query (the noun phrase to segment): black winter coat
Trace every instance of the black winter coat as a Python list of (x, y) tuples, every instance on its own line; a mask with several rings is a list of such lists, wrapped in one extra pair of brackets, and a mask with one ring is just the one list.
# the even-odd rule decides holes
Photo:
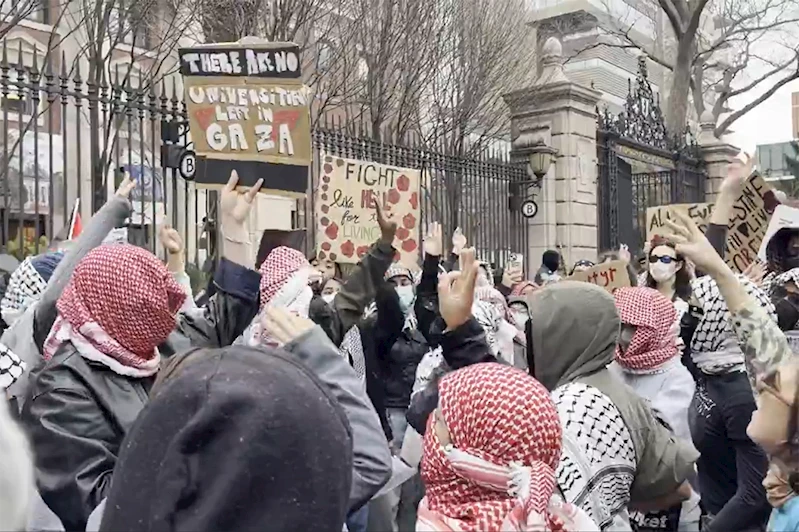
[(393, 260), (395, 249), (389, 244), (378, 241), (371, 248), (344, 284), (330, 306), (320, 297), (314, 297), (309, 308), (309, 318), (321, 327), (336, 346), (340, 346), (346, 334), (350, 329), (361, 321), (366, 306), (374, 300), (377, 287), (383, 283), (383, 276)]
[[(446, 370), (457, 370), (474, 364), (486, 362), (499, 362), (491, 353), (486, 341), (484, 328), (472, 317), (470, 320), (453, 330), (445, 333), (441, 337), (442, 356), (447, 366)], [(406, 419), (409, 425), (423, 436), (428, 417), (438, 405), (438, 378), (434, 378), (425, 389), (414, 395), (406, 414)], [(439, 379), (447, 371), (437, 371)]]
[[(61, 520), (66, 530), (84, 530), (90, 513), (108, 493), (112, 474), (123, 439), (146, 402), (154, 377), (138, 378), (120, 375), (102, 364), (88, 360), (79, 354), (71, 343), (65, 342), (50, 360), (41, 364), (33, 373), (22, 415), (22, 419), (35, 450), (37, 483), (43, 500)], [(197, 347), (223, 347), (232, 343), (250, 323), (258, 311), (258, 289), (260, 278), (258, 273), (223, 259), (216, 276), (217, 292), (205, 308), (179, 315), (176, 329), (170, 337), (169, 343)]]

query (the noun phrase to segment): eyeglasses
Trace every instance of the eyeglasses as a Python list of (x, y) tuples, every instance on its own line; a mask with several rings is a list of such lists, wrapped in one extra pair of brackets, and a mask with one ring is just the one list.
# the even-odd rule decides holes
[(662, 262), (664, 264), (669, 264), (678, 260), (674, 257), (668, 256), (662, 256), (650, 255), (649, 260), (650, 263)]

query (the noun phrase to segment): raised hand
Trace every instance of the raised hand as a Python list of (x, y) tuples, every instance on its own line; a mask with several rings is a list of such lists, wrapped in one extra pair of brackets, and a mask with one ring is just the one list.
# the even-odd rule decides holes
[(502, 281), (502, 285), (508, 288), (512, 288), (513, 286), (521, 282), (523, 278), (522, 270), (516, 266), (510, 266), (503, 271)]
[(183, 240), (178, 231), (166, 224), (159, 229), (159, 238), (162, 244), (169, 254), (182, 254), (184, 247)]
[(471, 316), (476, 281), (479, 267), (479, 263), (475, 259), (475, 248), (462, 249), (461, 256), (462, 268), (460, 272), (448, 272), (440, 277), (438, 286), (439, 302), (439, 311), (447, 326), (447, 330), (453, 330), (467, 321)]
[(375, 206), (377, 222), (381, 231), (381, 241), (390, 245), (393, 243), (398, 227), (396, 222), (392, 218), (391, 213), (385, 210), (381, 206), (377, 196), (374, 196), (373, 199)]
[(629, 265), (631, 261), (631, 256), (629, 248), (626, 244), (621, 244), (618, 253), (619, 259), (623, 261)]
[(748, 278), (756, 285), (760, 287), (767, 272), (767, 269), (765, 264), (758, 260), (754, 260), (742, 273)]
[(129, 172), (125, 171), (123, 179), (116, 191), (116, 196), (122, 197), (127, 199), (132, 191), (136, 186), (136, 180), (132, 179)]
[(463, 251), (467, 244), (467, 240), (460, 227), (457, 227), (452, 237), (452, 253), (456, 255), (460, 255), (462, 251)]
[(720, 185), (719, 193), (728, 196), (737, 200), (742, 193), (748, 179), (754, 170), (755, 159), (747, 153), (743, 152), (729, 165), (727, 175)]
[(691, 218), (677, 210), (676, 215), (676, 222), (668, 219), (665, 224), (673, 233), (665, 237), (675, 244), (677, 252), (694, 263), (697, 268), (712, 276), (722, 273), (729, 268)]
[(425, 256), (435, 256), (440, 257), (443, 251), (443, 245), (442, 228), (440, 224), (436, 222), (434, 222), (428, 225), (428, 230), (423, 242), (423, 248)]
[(314, 327), (314, 323), (310, 320), (296, 315), (289, 312), (284, 308), (268, 307), (263, 314), (261, 318), (261, 326), (269, 335), (274, 338), (282, 344), (286, 344), (298, 338)]
[(222, 226), (244, 226), (254, 203), (255, 198), (263, 183), (263, 179), (259, 179), (254, 186), (244, 191), (239, 191), (237, 188), (239, 178), (237, 172), (233, 169), (229, 180), (221, 192), (221, 198), (220, 203)]

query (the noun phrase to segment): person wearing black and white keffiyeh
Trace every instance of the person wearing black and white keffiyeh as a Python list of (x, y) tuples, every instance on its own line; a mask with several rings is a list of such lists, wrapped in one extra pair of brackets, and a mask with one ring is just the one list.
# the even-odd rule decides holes
[(799, 324), (799, 227), (791, 226), (780, 229), (771, 237), (766, 244), (766, 258), (769, 272), (763, 280), (762, 288), (767, 294), (776, 308), (779, 328), (785, 331), (795, 330)]
[[(732, 329), (730, 313), (715, 281), (708, 276), (693, 280), (692, 287), (697, 306), (691, 311), (697, 321), (691, 338), (684, 338), (689, 346), (690, 360), (683, 359), (696, 379), (696, 390), (688, 413), (692, 440), (700, 455), (697, 465), (699, 487), (711, 530), (755, 530), (764, 525), (769, 513), (769, 506), (762, 484), (768, 465), (768, 460), (763, 450), (748, 437), (746, 429), (756, 405), (745, 367), (744, 354)], [(773, 306), (766, 294), (741, 274), (738, 280), (749, 294), (776, 320)]]

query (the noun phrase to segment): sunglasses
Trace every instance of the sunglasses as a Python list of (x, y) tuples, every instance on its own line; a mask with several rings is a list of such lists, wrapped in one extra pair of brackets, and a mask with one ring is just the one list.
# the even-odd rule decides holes
[(660, 262), (664, 264), (670, 264), (677, 261), (676, 257), (666, 256), (662, 256), (650, 255), (649, 262), (652, 263)]

